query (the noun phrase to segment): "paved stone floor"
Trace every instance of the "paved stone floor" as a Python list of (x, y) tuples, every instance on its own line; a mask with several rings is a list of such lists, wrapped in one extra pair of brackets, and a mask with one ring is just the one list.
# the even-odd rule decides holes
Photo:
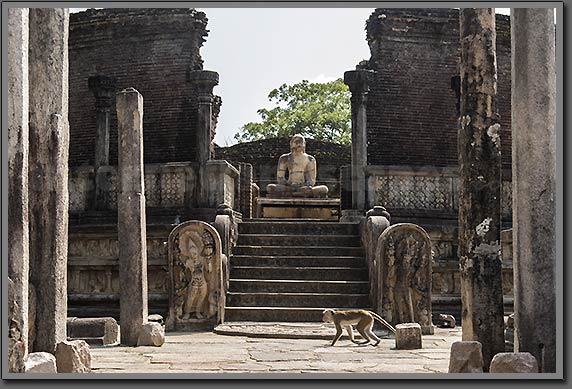
[(445, 329), (436, 328), (434, 335), (423, 335), (423, 349), (411, 350), (395, 350), (395, 338), (386, 336), (377, 347), (369, 345), (363, 346), (354, 344), (343, 338), (332, 348), (328, 339), (315, 339), (326, 335), (330, 339), (336, 331), (333, 327), (322, 327), (322, 333), (314, 339), (287, 339), (271, 337), (272, 331), (268, 326), (261, 328), (261, 332), (267, 334), (266, 338), (224, 335), (208, 332), (166, 333), (166, 343), (161, 347), (127, 347), (117, 346), (92, 348), (92, 368), (94, 373), (300, 373), (447, 373), (450, 347), (453, 342), (461, 339), (461, 328)]

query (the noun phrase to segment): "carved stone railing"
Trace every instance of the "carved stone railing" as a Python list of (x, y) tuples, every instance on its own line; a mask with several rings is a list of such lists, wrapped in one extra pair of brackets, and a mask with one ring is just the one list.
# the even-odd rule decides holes
[[(193, 163), (168, 163), (164, 164), (146, 164), (144, 168), (145, 192), (146, 208), (192, 208), (197, 206), (198, 187), (199, 183), (197, 177), (198, 165)], [(116, 166), (104, 166), (99, 168), (100, 186), (96, 192), (93, 167), (89, 166), (83, 166), (71, 170), (69, 176), (69, 208), (71, 212), (79, 212), (93, 209), (102, 210), (117, 210), (117, 186), (118, 178)], [(225, 161), (208, 161), (207, 167), (209, 198), (209, 207), (215, 208), (222, 203), (234, 208), (234, 190), (239, 172)]]
[[(366, 167), (368, 201), (370, 206), (381, 205), (389, 210), (400, 209), (446, 211), (454, 212), (458, 211), (459, 181), (457, 168), (415, 167), (391, 167), (370, 166)], [(503, 180), (501, 206), (503, 218), (510, 218), (512, 213), (512, 186), (510, 180)]]

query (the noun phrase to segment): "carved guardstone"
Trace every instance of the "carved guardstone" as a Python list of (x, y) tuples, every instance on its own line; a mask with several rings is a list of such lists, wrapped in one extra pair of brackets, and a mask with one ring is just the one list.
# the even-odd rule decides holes
[(382, 308), (381, 315), (394, 325), (402, 323), (420, 323), (423, 334), (434, 334), (434, 328), (431, 317), (432, 313), (431, 303), (432, 271), (431, 243), (427, 232), (418, 225), (407, 223), (401, 223), (389, 227), (379, 236), (376, 259), (380, 265), (381, 296), (379, 298)]
[(223, 321), (224, 297), (222, 292), (222, 246), (219, 234), (213, 227), (203, 221), (188, 221), (175, 227), (169, 237), (169, 273), (170, 279), (169, 302), (169, 313), (166, 325), (166, 331), (182, 331), (200, 328), (212, 327)]

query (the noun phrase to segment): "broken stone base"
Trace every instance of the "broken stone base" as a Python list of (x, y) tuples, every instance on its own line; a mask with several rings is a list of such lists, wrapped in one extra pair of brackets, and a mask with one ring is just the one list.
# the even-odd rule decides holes
[(482, 346), (480, 342), (476, 341), (461, 341), (459, 342), (454, 342), (451, 347), (449, 366), (449, 373), (483, 373), (483, 367)]
[(56, 362), (56, 357), (50, 353), (44, 352), (38, 352), (36, 353), (30, 353), (24, 363), (24, 373), (57, 373)]
[(87, 318), (79, 318), (71, 317), (67, 319), (67, 337), (71, 340), (83, 340), (92, 345), (109, 345), (118, 343), (119, 339), (119, 327), (115, 319), (111, 317)]
[(162, 346), (165, 341), (165, 331), (163, 326), (158, 323), (154, 322), (150, 322), (143, 325), (139, 334), (137, 346)]
[(66, 341), (58, 343), (55, 355), (56, 357), (57, 373), (87, 373), (91, 372), (91, 354), (89, 345), (84, 340), (77, 340), (73, 341)]
[(491, 362), (490, 369), (490, 373), (539, 373), (539, 367), (536, 359), (531, 353), (525, 352), (520, 352), (518, 353), (499, 353), (494, 356)]
[(395, 336), (396, 342), (396, 349), (417, 349), (422, 348), (422, 336), (421, 326), (417, 323), (402, 323), (395, 326), (396, 332)]

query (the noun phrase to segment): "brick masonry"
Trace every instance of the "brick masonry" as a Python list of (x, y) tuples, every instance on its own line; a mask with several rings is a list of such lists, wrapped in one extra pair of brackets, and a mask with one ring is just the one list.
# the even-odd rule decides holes
[[(195, 145), (196, 101), (192, 89), (188, 87), (187, 76), (189, 71), (203, 69), (203, 62), (198, 52), (208, 33), (206, 29), (207, 19), (204, 13), (189, 9), (94, 9), (70, 15), (69, 56), (69, 77), (70, 167), (94, 163), (96, 124), (95, 97), (88, 87), (88, 78), (99, 74), (117, 78), (117, 91), (130, 87), (136, 88), (144, 97), (144, 154), (144, 163), (159, 163), (189, 161), (195, 160)], [(117, 165), (117, 116), (112, 108), (110, 131), (110, 165)]]
[[(368, 165), (456, 166), (458, 162), (456, 95), (451, 85), (452, 77), (458, 75), (459, 49), (459, 11), (455, 9), (376, 9), (367, 22), (367, 37), (371, 53), (368, 67), (378, 72), (371, 87), (368, 100)], [(503, 15), (496, 15), (497, 39), (498, 93), (498, 106), (501, 118), (501, 146), (503, 167), (510, 169), (511, 165), (510, 58), (510, 17)]]

